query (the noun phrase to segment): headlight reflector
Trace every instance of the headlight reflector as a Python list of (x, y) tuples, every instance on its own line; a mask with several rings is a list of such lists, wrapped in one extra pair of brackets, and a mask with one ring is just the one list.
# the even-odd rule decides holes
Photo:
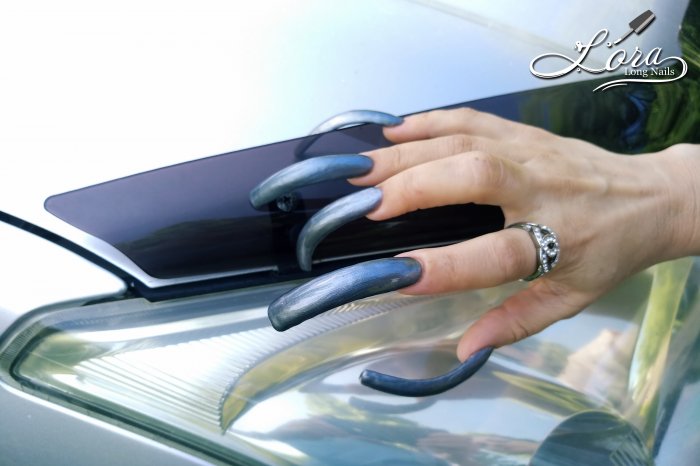
[[(342, 306), (280, 334), (267, 321), (267, 304), (291, 285), (275, 286), (155, 303), (135, 299), (51, 312), (36, 317), (2, 344), (0, 366), (20, 384), (51, 397), (165, 436), (173, 441), (234, 463), (301, 464), (327, 462), (326, 451), (335, 451), (323, 438), (328, 435), (329, 423), (340, 422), (347, 431), (339, 437), (357, 446), (380, 445), (384, 456), (400, 462), (434, 458), (415, 444), (415, 435), (437, 422), (449, 431), (459, 424), (439, 414), (454, 401), (465, 408), (491, 405), (465, 387), (434, 397), (426, 404), (376, 392), (360, 385), (357, 376), (363, 368), (373, 368), (410, 377), (431, 377), (457, 363), (454, 353), (456, 341), (470, 322), (513, 289), (505, 288), (430, 297), (410, 297), (392, 293)], [(540, 425), (527, 425), (533, 438), (543, 438), (559, 418), (543, 416)], [(526, 449), (531, 453), (538, 443), (533, 443)], [(310, 443), (308, 437), (322, 439)]]

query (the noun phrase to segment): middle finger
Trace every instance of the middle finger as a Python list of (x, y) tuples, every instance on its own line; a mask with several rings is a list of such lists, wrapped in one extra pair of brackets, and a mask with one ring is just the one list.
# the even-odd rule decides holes
[(517, 162), (482, 152), (469, 152), (425, 163), (400, 172), (378, 185), (382, 192), (382, 200), (379, 206), (366, 217), (375, 220), (382, 220), (420, 209), (473, 202), (480, 204), (487, 204), (503, 206), (517, 206), (527, 198), (527, 182), (524, 173), (524, 167)]
[(398, 144), (362, 154), (373, 159), (373, 168), (368, 174), (348, 180), (351, 184), (359, 186), (368, 186), (375, 185), (407, 169), (420, 164), (462, 153), (476, 151), (483, 151), (520, 162), (525, 162), (535, 155), (532, 148), (503, 141), (500, 141), (485, 137), (462, 134), (456, 134), (427, 140), (421, 140)]

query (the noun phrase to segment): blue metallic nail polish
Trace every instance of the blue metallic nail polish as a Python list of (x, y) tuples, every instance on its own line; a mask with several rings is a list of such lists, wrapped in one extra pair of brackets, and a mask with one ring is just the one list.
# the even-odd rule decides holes
[(351, 110), (332, 117), (320, 124), (309, 133), (311, 135), (323, 133), (355, 124), (362, 124), (371, 123), (386, 126), (396, 126), (404, 122), (402, 117), (393, 115), (388, 113), (370, 110)]
[(419, 262), (410, 258), (401, 257), (374, 260), (343, 268), (316, 278), (286, 293), (271, 303), (268, 309), (268, 316), (273, 327), (280, 332), (299, 324), (312, 317), (346, 303), (367, 297), (403, 288), (413, 284), (419, 280), (422, 270)]
[(273, 174), (252, 189), (249, 196), (251, 204), (256, 208), (260, 208), (282, 196), (288, 194), (301, 187), (326, 181), (361, 176), (372, 170), (373, 162), (371, 158), (358, 154), (340, 154), (315, 157), (291, 165)]
[(370, 388), (383, 392), (400, 396), (413, 397), (419, 397), (439, 394), (456, 386), (469, 378), (481, 368), (489, 358), (494, 347), (486, 347), (476, 352), (465, 361), (450, 372), (433, 378), (425, 379), (407, 379), (380, 373), (370, 370), (364, 370), (360, 376), (361, 383)]
[(341, 198), (323, 208), (308, 220), (304, 226), (297, 240), (296, 252), (299, 265), (302, 270), (310, 271), (312, 267), (312, 255), (318, 244), (329, 234), (343, 225), (366, 215), (376, 208), (382, 201), (382, 191), (377, 188), (368, 188)]
[[(412, 258), (400, 257), (365, 262), (335, 271), (312, 280), (288, 292), (271, 303), (268, 309), (268, 316), (273, 327), (279, 331), (284, 331), (322, 313), (349, 302), (370, 296), (407, 287), (420, 279), (422, 270), (419, 262)], [(469, 378), (485, 364), (493, 351), (493, 347), (486, 347), (470, 356), (466, 361), (447, 373), (433, 378), (411, 380), (367, 370), (360, 375), (361, 383), (370, 388), (394, 395), (410, 397), (421, 397), (439, 394), (456, 386)]]
[(295, 155), (299, 158), (304, 158), (305, 152), (325, 133), (353, 125), (370, 123), (385, 126), (395, 126), (400, 125), (404, 121), (403, 117), (397, 116), (382, 112), (371, 110), (352, 110), (334, 116), (326, 120), (313, 129), (309, 134), (309, 137), (303, 139), (295, 150)]

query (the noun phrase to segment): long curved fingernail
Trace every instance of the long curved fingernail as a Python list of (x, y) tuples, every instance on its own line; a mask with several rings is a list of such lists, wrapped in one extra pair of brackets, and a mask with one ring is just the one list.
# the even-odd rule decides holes
[(364, 370), (360, 376), (361, 383), (366, 386), (382, 392), (400, 396), (413, 397), (420, 397), (438, 394), (453, 388), (468, 379), (482, 367), (489, 358), (494, 347), (486, 347), (476, 352), (453, 370), (437, 377), (426, 379), (406, 379), (369, 370)]
[(371, 110), (352, 110), (333, 116), (320, 124), (308, 134), (313, 135), (318, 134), (349, 126), (349, 125), (370, 123), (377, 124), (384, 126), (395, 126), (400, 124), (404, 121), (402, 117), (383, 112)]
[(334, 116), (326, 120), (313, 129), (309, 134), (309, 137), (303, 139), (294, 152), (297, 157), (301, 158), (308, 149), (319, 139), (321, 134), (327, 132), (346, 127), (351, 125), (371, 123), (386, 126), (395, 126), (400, 125), (404, 121), (403, 117), (397, 116), (383, 112), (371, 110), (352, 110)]
[(366, 156), (358, 154), (340, 154), (315, 157), (293, 164), (275, 173), (260, 183), (252, 189), (249, 196), (251, 204), (258, 209), (272, 201), (301, 187), (326, 181), (361, 176), (366, 174), (372, 169), (373, 163), (372, 159)]
[(329, 234), (343, 225), (366, 215), (376, 208), (382, 200), (382, 191), (377, 188), (368, 188), (343, 197), (328, 205), (319, 211), (306, 222), (298, 238), (296, 249), (297, 258), (300, 268), (305, 271), (310, 271), (312, 267), (312, 255), (318, 244)]
[(308, 319), (346, 303), (367, 297), (407, 287), (418, 281), (422, 272), (421, 264), (415, 259), (402, 257), (373, 260), (343, 268), (316, 278), (284, 294), (269, 305), (268, 316), (273, 327), (279, 331), (284, 331), (303, 322)]

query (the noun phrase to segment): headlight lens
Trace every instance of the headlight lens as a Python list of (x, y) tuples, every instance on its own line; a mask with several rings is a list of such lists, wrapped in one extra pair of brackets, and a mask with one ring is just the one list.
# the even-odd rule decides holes
[[(507, 407), (502, 400), (497, 406), (480, 392), (479, 386), (462, 387), (424, 401), (408, 400), (375, 392), (360, 385), (357, 376), (365, 366), (407, 377), (429, 377), (443, 372), (458, 361), (453, 355), (456, 341), (470, 322), (513, 289), (504, 288), (434, 297), (409, 297), (392, 293), (345, 305), (281, 334), (272, 329), (267, 319), (266, 304), (289, 288), (289, 284), (160, 303), (136, 299), (59, 311), (40, 316), (20, 330), (3, 346), (0, 364), (20, 384), (62, 400), (154, 432), (218, 458), (234, 462), (259, 461), (268, 464), (302, 464), (332, 461), (345, 464), (337, 455), (338, 448), (373, 446), (388, 461), (426, 461), (434, 456), (415, 442), (426, 431), (452, 432), (458, 426), (446, 415), (456, 400), (465, 412), (482, 402), (476, 412)], [(524, 452), (508, 452), (529, 455), (560, 417), (543, 416), (528, 427), (533, 443), (519, 441)], [(573, 403), (570, 392), (563, 397), (577, 408), (588, 406), (584, 399)], [(348, 464), (358, 459), (351, 454)]]

